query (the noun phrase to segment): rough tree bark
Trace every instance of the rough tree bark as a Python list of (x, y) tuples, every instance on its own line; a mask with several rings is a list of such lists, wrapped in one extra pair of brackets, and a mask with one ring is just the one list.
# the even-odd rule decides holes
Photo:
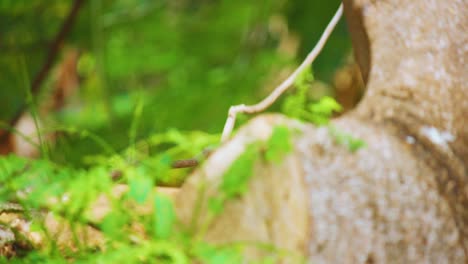
[[(247, 193), (238, 199), (229, 202), (222, 214), (214, 219), (207, 229), (205, 239), (217, 243), (236, 241), (256, 241), (268, 243), (306, 255), (311, 263), (465, 263), (468, 259), (468, 95), (468, 47), (468, 2), (461, 0), (430, 1), (424, 0), (344, 0), (345, 12), (354, 45), (356, 56), (367, 85), (367, 92), (356, 110), (332, 121), (338, 129), (366, 141), (367, 146), (354, 153), (337, 144), (326, 128), (303, 124), (278, 115), (264, 115), (256, 118), (239, 130), (238, 134), (214, 153), (206, 163), (192, 175), (183, 187), (176, 200), (177, 212), (182, 222), (198, 229), (209, 215), (206, 204), (208, 197), (216, 193), (223, 174), (251, 141), (268, 138), (274, 126), (280, 124), (298, 129), (302, 132), (294, 137), (294, 150), (280, 163), (275, 165), (257, 162)], [(246, 257), (254, 259), (263, 255), (262, 251), (253, 247), (246, 250)], [(198, 221), (192, 223), (194, 208), (198, 208)]]

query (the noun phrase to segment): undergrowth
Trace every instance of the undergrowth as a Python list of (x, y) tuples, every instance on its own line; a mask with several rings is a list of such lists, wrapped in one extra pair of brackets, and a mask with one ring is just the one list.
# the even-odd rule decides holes
[[(158, 263), (188, 263), (193, 253), (188, 250), (189, 239), (184, 238), (183, 234), (174, 232), (175, 215), (172, 203), (167, 197), (157, 192), (153, 186), (160, 184), (169, 184), (181, 179), (188, 173), (181, 170), (171, 170), (170, 166), (175, 157), (183, 155), (194, 155), (215, 142), (219, 137), (199, 132), (183, 133), (172, 129), (166, 133), (155, 135), (143, 141), (137, 142), (130, 148), (117, 155), (92, 157), (94, 164), (88, 169), (77, 169), (55, 164), (47, 159), (29, 160), (12, 155), (0, 158), (0, 203), (8, 202), (20, 205), (22, 217), (31, 222), (31, 231), (36, 232), (43, 238), (39, 249), (35, 250), (28, 248), (23, 253), (18, 247), (20, 257), (9, 260), (20, 263), (63, 263), (72, 260), (85, 263), (143, 263), (153, 259)], [(79, 232), (85, 225), (102, 234), (101, 245), (91, 245), (92, 237), (80, 237)], [(48, 230), (44, 221), (46, 214), (51, 214), (59, 224), (56, 230)], [(65, 241), (58, 242), (61, 231), (69, 233), (69, 242), (74, 245), (68, 247), (61, 245)], [(96, 217), (93, 210), (106, 211), (105, 217)], [(10, 229), (11, 222), (5, 221), (0, 224), (5, 229)], [(128, 186), (123, 193), (119, 195), (118, 186)], [(105, 206), (99, 205), (98, 201), (108, 198)], [(9, 212), (7, 207), (0, 207), (1, 213)], [(143, 214), (134, 208), (145, 208)], [(3, 244), (12, 241), (0, 241)], [(69, 224), (71, 228), (64, 228)]]
[[(266, 258), (258, 263), (273, 263), (279, 257), (290, 254), (277, 249), (273, 245), (259, 244), (234, 243), (226, 245), (212, 245), (202, 240), (204, 230), (187, 230), (178, 224), (172, 201), (153, 187), (158, 184), (167, 183), (176, 174), (185, 174), (169, 168), (175, 157), (197, 153), (216, 142), (219, 137), (199, 132), (185, 133), (170, 129), (167, 133), (154, 135), (148, 139), (134, 143), (131, 147), (120, 154), (93, 157), (94, 164), (88, 169), (78, 169), (56, 164), (47, 159), (29, 160), (12, 155), (0, 158), (0, 200), (5, 205), (0, 208), (2, 214), (13, 213), (8, 208), (6, 202), (21, 206), (18, 210), (19, 217), (31, 222), (29, 232), (40, 234), (42, 240), (39, 247), (34, 249), (33, 242), (22, 248), (18, 240), (27, 241), (28, 237), (16, 238), (16, 257), (9, 259), (2, 257), (0, 262), (23, 263), (66, 263), (72, 261), (76, 263), (241, 263), (243, 259), (243, 250), (251, 246), (260, 247), (268, 253)], [(291, 150), (289, 131), (284, 127), (278, 127), (273, 130), (271, 138), (266, 142), (256, 142), (248, 146), (246, 150), (232, 165), (224, 175), (220, 188), (220, 194), (210, 200), (210, 209), (214, 217), (221, 212), (226, 202), (243, 194), (248, 188), (248, 182), (252, 175), (255, 162), (262, 158), (266, 162), (280, 162), (282, 156)], [(52, 216), (58, 223), (55, 230), (46, 227), (46, 218)], [(15, 230), (8, 221), (0, 217), (2, 230)], [(59, 237), (64, 233), (69, 233), (66, 243)], [(83, 228), (94, 229), (92, 233), (84, 232)], [(116, 191), (123, 186), (127, 186), (123, 192)], [(154, 153), (148, 150), (152, 148), (159, 149)], [(102, 199), (107, 200), (107, 205), (102, 205)], [(114, 177), (117, 170), (120, 177)], [(4, 244), (13, 241), (0, 241)]]
[[(226, 245), (212, 245), (202, 239), (211, 220), (223, 211), (225, 203), (242, 195), (248, 190), (255, 164), (261, 162), (279, 163), (292, 149), (290, 130), (286, 127), (275, 127), (270, 138), (264, 142), (258, 141), (247, 146), (245, 150), (231, 165), (223, 176), (217, 195), (209, 198), (208, 206), (211, 216), (199, 230), (189, 230), (179, 224), (171, 199), (156, 190), (155, 186), (179, 186), (191, 169), (170, 169), (174, 160), (189, 157), (203, 158), (202, 151), (216, 146), (219, 136), (200, 132), (182, 132), (173, 129), (163, 133), (155, 134), (143, 140), (136, 140), (136, 131), (144, 104), (142, 100), (136, 103), (133, 121), (129, 129), (130, 147), (117, 153), (101, 138), (88, 131), (83, 131), (70, 127), (57, 127), (56, 130), (94, 140), (105, 150), (105, 154), (84, 157), (89, 168), (79, 169), (55, 163), (49, 159), (29, 160), (12, 155), (0, 158), (0, 230), (14, 232), (16, 241), (0, 241), (0, 247), (12, 242), (16, 247), (15, 258), (0, 257), (0, 262), (24, 263), (113, 263), (243, 263), (243, 250), (252, 246), (264, 249), (266, 257), (258, 263), (274, 263), (279, 258), (290, 258), (294, 263), (303, 262), (302, 258), (268, 244), (233, 243)], [(332, 114), (342, 109), (332, 98), (326, 97), (316, 101), (308, 101), (306, 93), (313, 76), (309, 71), (304, 71), (295, 82), (296, 92), (287, 98), (283, 106), (284, 112), (292, 117), (322, 125), (327, 124)], [(329, 131), (338, 144), (346, 145), (350, 151), (356, 151), (365, 143), (329, 125)], [(14, 214), (23, 221), (28, 234), (39, 234), (43, 239), (39, 242), (21, 234), (1, 215)], [(54, 230), (47, 228), (47, 219), (51, 217), (57, 224)], [(63, 233), (68, 234), (64, 242)]]
[(295, 92), (286, 98), (282, 106), (282, 110), (287, 116), (312, 123), (316, 125), (327, 125), (329, 133), (336, 143), (346, 147), (350, 152), (354, 152), (367, 145), (363, 140), (341, 131), (329, 123), (330, 120), (334, 113), (342, 111), (342, 107), (331, 97), (325, 96), (317, 100), (310, 100), (307, 95), (314, 77), (310, 70), (306, 69), (296, 78), (294, 85), (296, 89)]

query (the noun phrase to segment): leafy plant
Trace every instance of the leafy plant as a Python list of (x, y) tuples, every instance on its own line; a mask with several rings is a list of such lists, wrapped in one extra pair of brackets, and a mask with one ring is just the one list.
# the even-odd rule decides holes
[[(287, 115), (302, 120), (309, 121), (317, 125), (321, 125), (328, 124), (330, 119), (334, 112), (339, 112), (343, 109), (332, 97), (325, 96), (314, 102), (309, 102), (307, 98), (307, 94), (311, 83), (314, 79), (312, 74), (308, 69), (300, 73), (295, 81), (296, 93), (288, 96), (285, 100), (282, 107), (283, 112)], [(329, 129), (330, 133), (337, 143), (345, 146), (352, 152), (354, 152), (366, 145), (365, 141), (355, 138), (351, 135), (339, 131), (330, 124)]]
[(273, 128), (272, 134), (266, 144), (265, 158), (268, 162), (272, 162), (276, 163), (280, 162), (284, 155), (292, 151), (291, 137), (289, 128), (284, 126), (277, 126)]
[[(209, 135), (187, 133), (171, 130), (166, 133), (154, 135), (147, 140), (137, 142), (129, 148), (132, 152), (108, 157), (100, 156), (92, 167), (86, 170), (67, 167), (55, 164), (48, 160), (38, 160), (32, 161), (14, 156), (0, 157), (0, 179), (4, 188), (0, 188), (0, 201), (13, 201), (19, 204), (25, 213), (24, 217), (33, 222), (36, 231), (44, 235), (44, 250), (28, 252), (20, 261), (50, 262), (63, 263), (68, 259), (74, 259), (78, 263), (131, 263), (135, 262), (188, 263), (195, 260), (204, 263), (238, 263), (243, 261), (243, 249), (250, 245), (239, 243), (215, 246), (198, 239), (198, 233), (188, 235), (176, 227), (177, 223), (172, 202), (162, 194), (155, 192), (153, 185), (162, 176), (154, 172), (169, 173), (169, 170), (152, 170), (147, 161), (164, 160), (166, 156), (196, 151), (212, 142)], [(255, 142), (246, 147), (245, 151), (231, 166), (224, 175), (220, 187), (220, 195), (211, 200), (211, 208), (215, 214), (221, 213), (226, 201), (242, 196), (247, 190), (257, 161), (280, 162), (282, 157), (291, 151), (290, 133), (287, 127), (279, 126), (273, 129), (271, 137), (266, 142)], [(63, 228), (62, 224), (68, 223), (73, 234), (72, 238), (75, 248), (63, 249), (59, 250), (54, 242), (55, 236), (33, 212), (44, 209), (51, 212), (59, 220), (59, 230)], [(91, 238), (78, 238), (77, 230), (90, 225), (101, 233), (105, 249), (91, 244)], [(90, 211), (103, 194), (109, 201), (108, 211), (102, 219), (96, 219)], [(124, 195), (116, 195), (112, 190), (122, 183), (127, 183), (128, 189)], [(164, 151), (150, 154), (144, 152), (148, 147), (159, 148), (166, 146)], [(120, 179), (113, 181), (111, 171), (120, 170), (122, 175)], [(149, 208), (151, 213), (139, 212), (138, 208)], [(274, 254), (275, 250), (271, 247), (267, 247)]]
[(351, 135), (347, 133), (342, 132), (338, 130), (333, 126), (329, 126), (329, 131), (332, 136), (338, 144), (342, 145), (347, 147), (349, 151), (354, 152), (366, 146), (366, 142), (362, 139), (356, 138)]
[(228, 170), (224, 173), (220, 187), (220, 195), (215, 197), (211, 197), (209, 201), (209, 207), (213, 213), (218, 214), (222, 212), (224, 203), (228, 200), (239, 196), (247, 191), (248, 183), (253, 174), (254, 164), (258, 160), (260, 148), (260, 143), (252, 143), (246, 147), (245, 151), (232, 163)]
[(220, 194), (217, 196), (209, 198), (209, 209), (215, 214), (221, 213), (225, 202), (229, 200), (240, 196), (247, 191), (249, 181), (253, 174), (255, 162), (256, 164), (263, 155), (267, 162), (273, 162), (277, 163), (281, 161), (281, 158), (292, 150), (292, 146), (290, 140), (290, 133), (289, 128), (282, 126), (277, 126), (272, 129), (272, 134), (266, 142), (256, 142), (249, 144), (241, 155), (235, 160), (224, 174), (219, 188)]
[(310, 101), (307, 95), (309, 91), (311, 83), (314, 79), (312, 73), (308, 68), (299, 74), (295, 81), (296, 92), (288, 96), (285, 100), (282, 106), (282, 111), (287, 115), (294, 118), (311, 122), (318, 125), (327, 124), (334, 112), (338, 112), (342, 110), (342, 108), (333, 98), (326, 96), (316, 101)]
[[(178, 260), (189, 259), (188, 250), (179, 246), (185, 244), (182, 234), (174, 233), (175, 215), (172, 202), (161, 194), (155, 192), (153, 186), (173, 170), (158, 168), (158, 163), (170, 161), (166, 158), (196, 152), (213, 142), (210, 135), (199, 133), (183, 133), (172, 130), (166, 133), (155, 135), (148, 140), (136, 142), (129, 155), (126, 150), (121, 154), (108, 157), (101, 156), (96, 159), (94, 165), (85, 170), (58, 165), (48, 160), (28, 160), (11, 155), (0, 158), (0, 179), (2, 187), (0, 191), (0, 204), (10, 201), (20, 205), (26, 218), (31, 221), (44, 236), (44, 251), (31, 252), (22, 261), (42, 260), (55, 258), (59, 263), (70, 257), (78, 261), (108, 263), (113, 262), (114, 258), (118, 259), (117, 263), (127, 263), (146, 258), (157, 258), (176, 261), (171, 263), (183, 263)], [(90, 225), (99, 229), (108, 250), (101, 250), (91, 253), (96, 250), (87, 239), (72, 238), (79, 250), (63, 250), (59, 253), (54, 242), (54, 237), (34, 212), (38, 210), (48, 210), (62, 223), (69, 223), (71, 231)], [(109, 209), (104, 218), (96, 220), (91, 212), (97, 201), (104, 195), (109, 201)], [(112, 190), (122, 183), (128, 183), (128, 190), (124, 196), (116, 195)], [(147, 206), (153, 214), (139, 213), (135, 210), (130, 213), (130, 209)], [(112, 171), (119, 170), (122, 178), (112, 181)], [(162, 152), (145, 152), (149, 148), (158, 149)], [(152, 170), (152, 162), (156, 163), (156, 169)], [(141, 225), (141, 229), (135, 229), (134, 225)], [(6, 222), (1, 224), (9, 226)]]

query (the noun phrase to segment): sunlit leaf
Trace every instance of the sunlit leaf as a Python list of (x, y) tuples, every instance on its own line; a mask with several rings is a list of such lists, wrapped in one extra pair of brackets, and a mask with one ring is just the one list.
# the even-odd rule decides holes
[(329, 131), (331, 135), (334, 139), (336, 143), (346, 146), (350, 152), (355, 152), (360, 149), (366, 146), (366, 142), (364, 140), (357, 138), (354, 137), (350, 134), (340, 131), (336, 128), (333, 126), (329, 126)]
[(223, 211), (224, 207), (224, 199), (221, 197), (215, 196), (217, 197), (210, 197), (210, 199), (208, 201), (208, 207), (211, 212), (216, 215), (216, 214), (220, 214)]
[(247, 189), (249, 181), (253, 173), (254, 165), (259, 155), (258, 144), (250, 144), (246, 149), (231, 165), (228, 169), (223, 176), (222, 182), (220, 187), (222, 192), (226, 194), (227, 198), (231, 198), (244, 193)]
[(289, 128), (284, 126), (277, 126), (273, 128), (272, 134), (267, 143), (267, 149), (265, 155), (266, 160), (272, 162), (279, 162), (284, 155), (290, 152), (292, 148)]
[(175, 218), (175, 214), (172, 202), (169, 198), (161, 194), (156, 194), (154, 201), (154, 234), (156, 238), (167, 239), (171, 234)]
[[(153, 182), (150, 177), (142, 173), (137, 170), (129, 170), (129, 172), (133, 172), (128, 176), (129, 180), (129, 184), (130, 188), (129, 193), (129, 197), (133, 198), (138, 203), (143, 204), (147, 199), (153, 187)], [(142, 170), (142, 168), (139, 169)]]
[(198, 258), (202, 263), (211, 264), (232, 264), (243, 263), (242, 248), (234, 246), (224, 247), (219, 247), (215, 246), (205, 243), (199, 243), (194, 250), (194, 252)]

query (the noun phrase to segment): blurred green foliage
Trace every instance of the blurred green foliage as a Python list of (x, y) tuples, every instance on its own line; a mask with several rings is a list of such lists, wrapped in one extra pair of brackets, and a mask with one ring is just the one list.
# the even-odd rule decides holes
[(324, 96), (317, 100), (310, 100), (307, 95), (311, 85), (314, 80), (314, 77), (308, 68), (298, 75), (294, 83), (295, 88), (295, 92), (286, 97), (282, 106), (282, 112), (291, 117), (311, 122), (317, 125), (322, 125), (328, 123), (333, 114), (342, 110), (342, 108), (332, 97)]
[[(138, 139), (173, 128), (181, 130), (202, 130), (213, 133), (220, 133), (229, 105), (258, 102), (272, 87), (264, 87), (266, 83), (279, 83), (274, 77), (283, 68), (296, 65), (313, 46), (338, 6), (339, 1), (295, 1), (275, 0), (249, 1), (179, 0), (164, 1), (136, 0), (96, 0), (85, 2), (71, 31), (66, 38), (64, 48), (77, 48), (80, 52), (78, 67), (80, 77), (79, 104), (65, 109), (55, 114), (56, 126), (48, 129), (88, 130), (104, 140), (116, 151), (126, 148), (134, 137)], [(0, 34), (3, 38), (0, 42), (0, 120), (8, 121), (25, 101), (25, 91), (44, 63), (49, 45), (61, 26), (72, 4), (71, 0), (49, 0), (11, 1), (5, 0), (0, 2)], [(104, 153), (102, 147), (89, 137), (81, 137), (75, 133), (64, 133), (50, 157), (58, 162), (82, 166), (86, 156)], [(317, 78), (328, 81), (334, 68), (339, 65), (350, 47), (344, 24), (342, 22), (314, 66)], [(281, 17), (289, 27), (289, 31), (299, 35), (300, 49), (296, 57), (288, 56), (278, 51), (278, 46), (284, 36), (271, 28), (273, 17)], [(41, 89), (46, 91), (53, 84), (51, 75)], [(134, 124), (135, 106), (139, 106), (138, 123)]]
[[(172, 201), (166, 196), (153, 188), (153, 183), (160, 181), (168, 170), (149, 169), (156, 164), (155, 160), (168, 160), (162, 157), (185, 149), (199, 150), (201, 139), (205, 139), (207, 135), (187, 136), (179, 134), (175, 144), (165, 152), (154, 156), (142, 155), (140, 142), (122, 154), (101, 158), (99, 163), (86, 170), (79, 170), (64, 166), (58, 166), (47, 160), (28, 160), (11, 155), (0, 159), (0, 206), (0, 212), (3, 213), (4, 201), (13, 201), (25, 210), (24, 217), (31, 223), (32, 229), (44, 238), (39, 249), (33, 250), (17, 246), (18, 257), (8, 260), (0, 255), (0, 262), (19, 263), (105, 263), (173, 263), (177, 264), (190, 263), (240, 263), (245, 262), (243, 255), (244, 249), (255, 248), (265, 252), (265, 258), (257, 263), (271, 263), (280, 258), (291, 263), (303, 263), (303, 257), (287, 250), (277, 248), (273, 245), (252, 241), (214, 245), (204, 242), (205, 228), (196, 228), (190, 225), (186, 226), (177, 221)], [(279, 157), (291, 152), (289, 132), (287, 127), (276, 127), (268, 141), (252, 143), (247, 149), (231, 166), (224, 175), (218, 195), (210, 198), (210, 212), (213, 216), (221, 211), (225, 202), (237, 198), (247, 190), (249, 180), (252, 176), (254, 164), (262, 158), (260, 162), (276, 162)], [(81, 237), (74, 233), (70, 239), (73, 246), (57, 245), (58, 237), (67, 232), (77, 232), (84, 225), (92, 226), (102, 234), (101, 247), (91, 243), (97, 238), (90, 236)], [(64, 222), (57, 222), (56, 230), (50, 230), (38, 212), (45, 210)], [(155, 135), (152, 143), (174, 142), (174, 132)], [(214, 219), (213, 217), (203, 218), (204, 222), (196, 218), (199, 214), (195, 214), (190, 222), (201, 222), (202, 227), (208, 227)], [(113, 190), (120, 184), (128, 184), (128, 191), (119, 196)], [(109, 172), (117, 169), (121, 171), (122, 177), (116, 181), (112, 181)], [(100, 220), (93, 216), (97, 205), (103, 210), (104, 218)], [(109, 209), (104, 209), (102, 202), (98, 202), (103, 195), (109, 200)], [(151, 211), (143, 213), (136, 208), (150, 205)], [(0, 220), (0, 230), (9, 229), (9, 225)], [(17, 237), (17, 245), (27, 238)], [(70, 223), (70, 229), (65, 228), (64, 223)], [(0, 241), (1, 248), (4, 241)]]

